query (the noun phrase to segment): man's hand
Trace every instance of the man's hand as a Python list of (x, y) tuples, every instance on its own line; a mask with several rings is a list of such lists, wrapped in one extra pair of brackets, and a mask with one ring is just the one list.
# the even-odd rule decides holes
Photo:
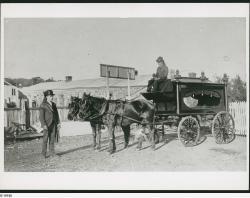
[(57, 124), (57, 128), (60, 129), (61, 128), (61, 124), (59, 124), (61, 123)]

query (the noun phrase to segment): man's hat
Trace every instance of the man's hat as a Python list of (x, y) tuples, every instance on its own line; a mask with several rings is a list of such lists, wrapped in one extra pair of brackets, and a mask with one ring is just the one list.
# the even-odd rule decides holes
[(45, 97), (49, 95), (54, 96), (55, 95), (52, 90), (46, 90), (44, 93), (44, 95)]
[(156, 62), (160, 63), (158, 62), (164, 62), (163, 57), (159, 56), (156, 60)]

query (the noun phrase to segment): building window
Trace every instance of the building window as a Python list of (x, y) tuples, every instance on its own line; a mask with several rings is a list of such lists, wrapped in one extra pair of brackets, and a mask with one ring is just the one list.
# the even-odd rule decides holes
[(15, 96), (16, 94), (16, 90), (14, 89), (12, 89), (12, 95)]

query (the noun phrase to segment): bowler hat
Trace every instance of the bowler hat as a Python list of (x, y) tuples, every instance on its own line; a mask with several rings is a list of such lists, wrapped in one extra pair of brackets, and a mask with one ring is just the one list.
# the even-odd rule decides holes
[(55, 95), (52, 90), (46, 90), (44, 93), (44, 95), (45, 97), (49, 95), (54, 96)]
[(156, 62), (160, 63), (158, 62), (164, 62), (163, 57), (159, 56), (156, 60)]

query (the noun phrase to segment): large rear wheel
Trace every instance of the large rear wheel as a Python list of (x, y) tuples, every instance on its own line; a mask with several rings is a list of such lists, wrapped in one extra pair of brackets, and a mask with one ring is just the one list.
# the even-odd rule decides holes
[(232, 142), (235, 138), (235, 124), (233, 118), (229, 113), (225, 111), (220, 111), (214, 118), (212, 124), (212, 133), (214, 137), (217, 144), (226, 144)]

